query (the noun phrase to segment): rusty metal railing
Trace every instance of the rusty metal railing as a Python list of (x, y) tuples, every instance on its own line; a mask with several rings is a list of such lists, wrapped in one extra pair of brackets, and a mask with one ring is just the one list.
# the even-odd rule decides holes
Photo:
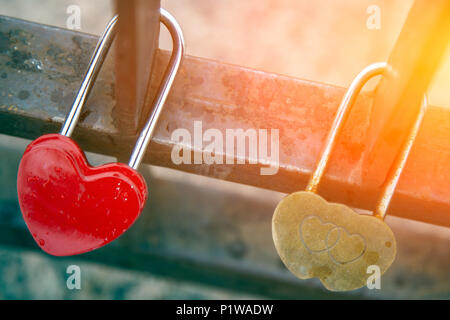
[[(184, 61), (143, 162), (216, 178), (288, 193), (304, 188), (344, 91), (342, 88), (253, 70), (188, 56)], [(0, 32), (10, 35), (0, 55), (3, 75), (0, 79), (0, 133), (32, 139), (49, 132), (57, 132), (70, 105), (97, 37), (3, 17), (0, 20)], [(389, 214), (450, 227), (450, 181), (448, 168), (450, 149), (450, 110), (430, 106), (392, 202)], [(260, 169), (264, 164), (247, 165), (233, 164), (174, 164), (171, 160), (172, 149), (176, 143), (171, 138), (171, 133), (178, 128), (192, 129), (194, 121), (202, 121), (204, 131), (211, 127), (220, 130), (243, 128), (278, 128), (280, 140), (279, 169), (276, 175), (260, 175)], [(365, 147), (372, 136), (367, 134), (370, 125), (369, 116), (372, 99), (371, 94), (363, 94), (351, 114), (326, 173), (321, 192), (327, 199), (363, 209), (372, 207), (379, 192), (377, 181), (363, 181), (363, 163), (366, 152)], [(112, 58), (108, 58), (93, 90), (74, 136), (84, 150), (117, 156), (128, 155), (137, 137), (121, 133), (112, 114), (115, 107)], [(150, 85), (154, 91), (167, 64), (169, 53), (158, 51)], [(203, 153), (192, 143), (189, 147), (193, 153)], [(224, 154), (235, 160), (236, 154)]]

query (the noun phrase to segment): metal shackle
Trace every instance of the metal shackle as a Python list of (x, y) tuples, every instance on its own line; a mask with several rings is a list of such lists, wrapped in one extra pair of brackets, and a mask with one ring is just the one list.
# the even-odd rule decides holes
[[(388, 68), (387, 63), (383, 62), (379, 62), (370, 65), (363, 69), (354, 79), (345, 94), (342, 100), (335, 117), (330, 131), (326, 139), (325, 146), (321, 152), (319, 160), (307, 186), (306, 191), (316, 193), (318, 189), (321, 179), (328, 164), (329, 159), (336, 140), (342, 128), (359, 93), (368, 80), (378, 75), (382, 75)], [(409, 134), (394, 162), (382, 187), (382, 194), (378, 201), (375, 209), (373, 215), (383, 220), (393, 195), (400, 176), (420, 127), (427, 107), (427, 99), (424, 95), (421, 105), (419, 113)]]
[[(135, 170), (139, 167), (156, 125), (181, 63), (185, 48), (183, 34), (180, 26), (174, 17), (168, 12), (161, 8), (160, 11), (160, 22), (164, 24), (170, 33), (173, 41), (173, 48), (171, 57), (169, 63), (157, 92), (154, 105), (151, 113), (138, 138), (130, 158), (128, 165)], [(72, 106), (61, 129), (60, 134), (69, 137), (71, 136), (80, 116), (82, 109), (93, 86), (96, 78), (101, 68), (117, 32), (117, 28), (118, 16), (116, 15), (111, 20), (97, 43), (94, 53), (89, 63), (88, 69), (82, 82)]]

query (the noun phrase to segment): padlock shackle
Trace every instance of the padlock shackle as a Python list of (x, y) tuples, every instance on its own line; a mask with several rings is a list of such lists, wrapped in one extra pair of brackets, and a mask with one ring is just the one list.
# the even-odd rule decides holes
[(183, 34), (180, 26), (174, 17), (167, 11), (161, 8), (160, 11), (160, 20), (166, 27), (170, 33), (173, 41), (173, 47), (171, 57), (160, 86), (157, 93), (151, 115), (150, 116), (140, 134), (131, 155), (128, 165), (133, 169), (137, 170), (141, 162), (156, 126), (158, 120), (179, 68), (185, 51)]
[[(381, 75), (388, 70), (388, 64), (384, 62), (378, 62), (370, 65), (363, 69), (354, 79), (345, 94), (341, 102), (325, 142), (325, 146), (321, 152), (319, 160), (306, 188), (306, 191), (316, 193), (318, 189), (329, 160), (332, 151), (335, 145), (336, 141), (356, 99), (366, 82), (377, 75)], [(426, 96), (424, 96), (419, 113), (409, 135), (391, 168), (383, 185), (382, 194), (378, 202), (374, 211), (374, 216), (384, 219), (391, 199), (393, 195), (400, 176), (420, 127), (426, 110), (427, 102)]]
[(378, 201), (375, 209), (373, 215), (383, 220), (386, 214), (403, 169), (406, 164), (409, 155), (416, 137), (420, 129), (427, 107), (427, 97), (425, 95), (422, 101), (419, 113), (407, 138), (403, 144), (401, 152), (397, 155), (391, 168), (388, 173), (385, 183), (383, 185), (381, 196)]
[(117, 25), (118, 17), (117, 15), (112, 18), (99, 40), (89, 63), (89, 66), (70, 111), (66, 118), (62, 128), (59, 134), (69, 137), (71, 136), (75, 128), (86, 100), (95, 82), (97, 76), (102, 66), (117, 32)]
[(320, 184), (323, 175), (327, 166), (332, 151), (335, 145), (336, 139), (340, 132), (344, 123), (347, 119), (353, 105), (362, 88), (368, 80), (378, 75), (381, 75), (387, 68), (387, 63), (383, 62), (379, 62), (370, 65), (363, 69), (354, 79), (345, 94), (341, 102), (328, 135), (325, 142), (325, 145), (320, 156), (320, 160), (318, 161), (315, 169), (308, 183), (306, 190), (307, 191), (316, 193)]
[[(180, 26), (174, 17), (168, 12), (161, 8), (160, 11), (160, 20), (166, 27), (172, 36), (173, 44), (172, 54), (161, 84), (156, 95), (153, 109), (151, 114), (139, 136), (130, 158), (128, 166), (136, 170), (141, 162), (157, 123), (159, 117), (181, 63), (185, 51), (183, 34)], [(99, 40), (90, 61), (89, 66), (71, 109), (65, 120), (62, 128), (59, 134), (69, 137), (71, 136), (79, 118), (83, 107), (90, 92), (94, 84), (96, 78), (105, 59), (117, 32), (117, 26), (118, 16), (116, 15), (109, 23)]]

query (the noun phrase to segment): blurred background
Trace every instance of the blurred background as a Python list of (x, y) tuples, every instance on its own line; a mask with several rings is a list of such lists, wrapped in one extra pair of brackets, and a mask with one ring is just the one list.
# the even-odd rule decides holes
[[(0, 299), (89, 299), (207, 299), (291, 297), (293, 292), (271, 291), (270, 285), (257, 287), (258, 279), (277, 278), (278, 287), (297, 281), (284, 269), (274, 250), (270, 234), (271, 212), (283, 194), (144, 165), (142, 170), (155, 190), (144, 219), (120, 240), (125, 244), (145, 234), (152, 253), (148, 259), (109, 264), (105, 258), (98, 264), (96, 259), (54, 258), (38, 251), (0, 244)], [(280, 74), (346, 87), (361, 69), (372, 62), (386, 61), (411, 6), (412, 0), (319, 0), (315, 1), (281, 0), (162, 0), (161, 5), (175, 16), (183, 28), (188, 54)], [(293, 298), (450, 298), (450, 229), (392, 217), (387, 218), (399, 241), (398, 267), (384, 276), (381, 291), (364, 288), (348, 294), (331, 294), (322, 289), (317, 281), (309, 279)], [(81, 8), (81, 32), (100, 35), (113, 13), (113, 3), (108, 0), (40, 0), (0, 0), (0, 14), (64, 28), (67, 20), (67, 6), (75, 4)], [(12, 185), (0, 191), (0, 212), (20, 224), (20, 214), (11, 199), (15, 199), (15, 178), (19, 159), (28, 142), (24, 140), (0, 135), (0, 148), (3, 152), (0, 169), (1, 185)], [(450, 107), (450, 97), (447, 86), (450, 81), (450, 51), (429, 92), (431, 105)], [(256, 279), (252, 284), (240, 283), (235, 275), (205, 279), (195, 270), (197, 265), (204, 267), (211, 257), (217, 258), (217, 265), (206, 266), (217, 274), (228, 273), (244, 274)], [(78, 264), (82, 271), (82, 289), (71, 291), (66, 288), (66, 269), (69, 264)], [(369, 29), (367, 7), (375, 5), (381, 9), (380, 29)], [(171, 40), (166, 30), (161, 29), (160, 48), (170, 49)], [(88, 158), (94, 163), (103, 163), (113, 159), (89, 153)], [(209, 243), (208, 233), (223, 232), (215, 243)], [(263, 225), (267, 232), (263, 235), (252, 233), (256, 225)], [(246, 216), (244, 225), (235, 226), (235, 216)], [(185, 205), (180, 207), (169, 200), (174, 198)], [(157, 263), (162, 251), (170, 254)], [(164, 271), (174, 267), (173, 273)], [(195, 225), (184, 220), (197, 221)]]

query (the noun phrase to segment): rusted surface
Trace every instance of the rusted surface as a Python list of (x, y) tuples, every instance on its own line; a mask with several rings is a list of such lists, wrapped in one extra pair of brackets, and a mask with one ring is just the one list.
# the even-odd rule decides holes
[(146, 95), (152, 68), (152, 63), (158, 44), (160, 25), (159, 18), (160, 0), (115, 0), (116, 11), (119, 15), (118, 30), (117, 38), (115, 43), (116, 47), (115, 65), (116, 83), (116, 88), (115, 92), (117, 105), (114, 109), (113, 117), (120, 131), (127, 134), (135, 134), (139, 124), (142, 122), (140, 118), (143, 112), (144, 101)]
[[(389, 75), (383, 77), (377, 89), (371, 116), (371, 122), (369, 128), (368, 152), (364, 163), (365, 179), (368, 184), (376, 186), (382, 184), (386, 174), (415, 120), (419, 111), (420, 103), (444, 57), (450, 41), (450, 1), (446, 0), (429, 1), (425, 0), (415, 0), (400, 34), (388, 60), (390, 71)], [(429, 146), (435, 150), (434, 156), (448, 163), (448, 148), (438, 151), (440, 144)], [(437, 167), (432, 168), (422, 168), (426, 171), (444, 169)], [(448, 136), (446, 141), (441, 141), (448, 145)], [(450, 197), (447, 189), (447, 197)]]
[[(344, 89), (326, 85), (247, 69), (191, 57), (187, 57), (170, 96), (147, 158), (150, 163), (255, 186), (289, 193), (304, 189), (310, 175), (333, 119), (334, 114), (344, 93)], [(448, 167), (450, 160), (450, 112), (446, 109), (430, 106), (401, 177), (388, 214), (444, 225), (450, 227), (450, 174)], [(209, 128), (216, 128), (224, 132), (228, 128), (278, 128), (280, 132), (280, 170), (276, 175), (260, 176), (260, 165), (174, 165), (169, 157), (173, 145), (170, 141), (170, 133), (177, 128), (186, 128), (193, 132), (193, 122), (197, 120), (203, 121), (203, 131)], [(371, 101), (370, 95), (366, 94), (359, 98), (336, 144), (320, 192), (326, 199), (365, 209), (373, 209), (380, 191), (377, 185), (364, 184), (362, 180), (362, 162), (366, 152)], [(158, 67), (167, 64), (168, 53), (158, 54)], [(162, 74), (157, 67), (155, 75)]]
[[(216, 178), (288, 193), (304, 189), (344, 92), (343, 88), (253, 70), (188, 56), (183, 63), (144, 161), (148, 163)], [(96, 40), (91, 36), (0, 17), (0, 31), (6, 41), (0, 52), (0, 64), (5, 77), (0, 77), (0, 132), (32, 139), (46, 132), (57, 132), (70, 105)], [(388, 214), (400, 216), (450, 227), (450, 174), (448, 167), (450, 160), (450, 110), (431, 106), (428, 110), (395, 194)], [(226, 129), (279, 129), (280, 144), (279, 171), (274, 175), (260, 176), (261, 164), (194, 164), (175, 165), (170, 158), (175, 143), (171, 139), (172, 132), (179, 128), (186, 128), (193, 134), (193, 121), (202, 121), (203, 131), (213, 127), (224, 133)], [(365, 209), (373, 209), (379, 192), (378, 185), (363, 182), (362, 163), (367, 151), (369, 122), (372, 98), (370, 94), (363, 94), (357, 101), (333, 152), (320, 192), (327, 200)], [(110, 58), (106, 63), (91, 94), (80, 123), (74, 134), (74, 139), (86, 150), (117, 156), (125, 156), (137, 137), (120, 133), (112, 119), (112, 109), (114, 105), (112, 67)], [(151, 83), (152, 91), (158, 86), (170, 54), (166, 52), (159, 52), (156, 57), (155, 66)], [(20, 56), (28, 56), (43, 65), (42, 71), (26, 70), (30, 60), (16, 59), (15, 44), (26, 40), (27, 45), (20, 45)], [(54, 90), (62, 92), (63, 99), (52, 99)], [(13, 42), (8, 38), (9, 33), (19, 34)], [(24, 91), (29, 91), (29, 96), (22, 100)], [(234, 159), (236, 154), (227, 154)], [(53, 52), (47, 52), (53, 46)], [(83, 44), (79, 49), (77, 43)]]

